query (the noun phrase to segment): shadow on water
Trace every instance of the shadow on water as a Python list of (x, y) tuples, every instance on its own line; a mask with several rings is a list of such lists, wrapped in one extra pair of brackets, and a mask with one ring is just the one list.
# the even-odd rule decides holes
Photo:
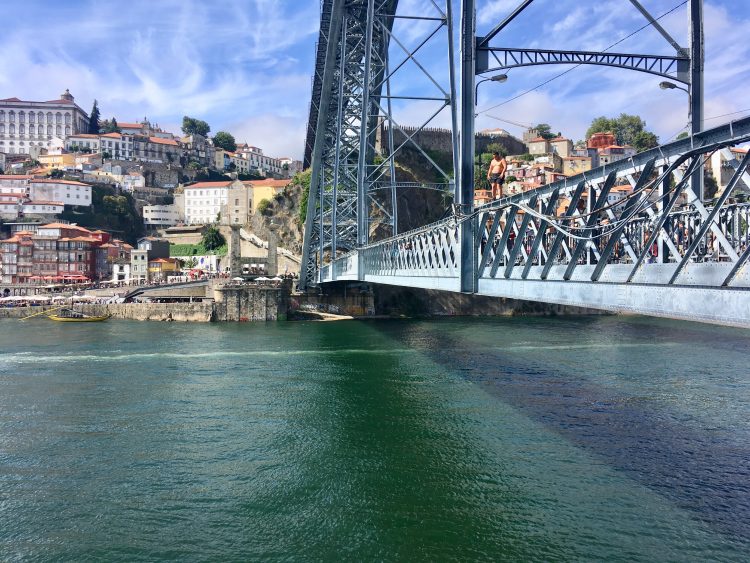
[[(737, 440), (728, 429), (709, 429), (679, 422), (679, 416), (664, 411), (664, 406), (648, 401), (634, 401), (630, 395), (597, 384), (594, 377), (578, 377), (547, 361), (539, 361), (532, 349), (527, 352), (528, 361), (516, 353), (504, 352), (501, 348), (481, 349), (464, 331), (467, 321), (448, 321), (430, 330), (429, 348), (423, 351), (433, 360), (449, 369), (462, 372), (468, 380), (480, 385), (490, 394), (562, 436), (571, 443), (593, 453), (608, 464), (690, 512), (698, 519), (743, 543), (750, 540), (750, 446)], [(744, 351), (748, 349), (748, 333), (728, 329), (637, 319), (606, 320), (604, 327), (598, 317), (573, 320), (544, 319), (544, 324), (559, 322), (572, 334), (576, 331), (616, 330), (620, 336), (632, 342), (644, 344), (663, 338), (667, 330), (669, 339), (688, 350), (697, 344), (717, 351)], [(596, 374), (597, 368), (608, 361), (605, 350), (579, 356), (577, 364), (581, 374)], [(490, 330), (500, 322), (503, 331), (513, 331), (514, 323), (533, 327), (534, 321), (519, 319), (473, 320), (476, 331)], [(411, 323), (378, 324), (378, 329), (397, 341), (409, 342)], [(540, 326), (535, 335), (540, 343), (547, 339)], [(655, 365), (654, 378), (661, 374)]]
[[(307, 549), (313, 559), (339, 558), (344, 553), (377, 560), (493, 559), (518, 560), (571, 558), (573, 554), (532, 523), (535, 517), (522, 490), (505, 478), (502, 464), (489, 467), (481, 445), (472, 442), (471, 430), (463, 427), (467, 417), (435, 406), (444, 400), (434, 380), (444, 377), (430, 369), (429, 375), (415, 375), (413, 362), (401, 364), (396, 353), (382, 353), (393, 348), (394, 341), (364, 323), (352, 332), (348, 323), (331, 323), (319, 332), (319, 349), (338, 350), (343, 342), (356, 351), (325, 355), (326, 370), (338, 374), (317, 391), (324, 399), (306, 399), (317, 410), (299, 423), (316, 424), (321, 435), (321, 448), (315, 461), (307, 459), (307, 471), (327, 480), (322, 507), (328, 519), (340, 517), (340, 523), (321, 522), (321, 526), (328, 526), (327, 540)], [(361, 353), (369, 349), (378, 353)], [(342, 514), (342, 507), (351, 514)]]

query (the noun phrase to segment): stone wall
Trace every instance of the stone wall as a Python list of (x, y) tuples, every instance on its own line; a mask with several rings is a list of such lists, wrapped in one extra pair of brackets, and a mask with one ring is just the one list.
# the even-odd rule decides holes
[[(406, 141), (406, 135), (413, 136), (414, 141), (425, 150), (451, 154), (452, 150), (452, 137), (449, 129), (433, 128), (425, 128), (418, 132), (415, 127), (403, 127), (403, 132), (394, 128), (394, 144), (396, 148)], [(495, 135), (477, 134), (475, 138), (476, 145), (475, 149), (476, 153), (485, 152), (489, 144), (496, 143), (502, 146), (511, 154), (524, 154), (527, 146), (520, 140), (510, 135)], [(388, 129), (384, 127), (379, 130), (377, 138), (382, 147), (388, 147)], [(410, 142), (407, 146), (413, 146)]]
[[(113, 304), (77, 304), (75, 308), (87, 314), (98, 316), (109, 314), (112, 318), (145, 321), (172, 321), (195, 322), (210, 322), (213, 318), (213, 302), (197, 302), (195, 303), (135, 303)], [(41, 311), (55, 308), (51, 306), (37, 306), (31, 307), (0, 308), (0, 318), (11, 318), (20, 319)], [(42, 314), (38, 318), (43, 319)]]
[(217, 287), (214, 291), (215, 300), (214, 307), (214, 321), (265, 321), (286, 320), (289, 303), (288, 297), (289, 293), (288, 288), (235, 286)]
[(376, 314), (383, 315), (431, 316), (531, 316), (576, 315), (611, 314), (606, 311), (546, 303), (431, 290), (380, 285), (373, 285)]
[[(108, 314), (115, 319), (126, 319), (142, 321), (170, 321), (193, 322), (232, 321), (267, 321), (286, 320), (289, 303), (287, 288), (240, 287), (233, 288), (219, 288), (215, 289), (216, 302), (209, 301), (189, 303), (133, 303), (111, 304), (76, 304), (75, 308), (89, 315), (100, 316)], [(0, 308), (0, 318), (20, 319), (39, 312), (56, 308), (51, 306)], [(44, 320), (41, 314), (38, 319)]]

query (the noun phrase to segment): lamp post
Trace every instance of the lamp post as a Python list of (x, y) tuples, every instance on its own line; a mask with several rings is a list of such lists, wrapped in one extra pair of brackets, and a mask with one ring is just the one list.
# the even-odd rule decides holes
[[(690, 134), (694, 135), (702, 130), (702, 100), (696, 101), (690, 85), (686, 88), (669, 81), (661, 81), (658, 86), (663, 90), (671, 90), (676, 89), (681, 90), (687, 93), (689, 103), (688, 120), (690, 127)], [(699, 166), (693, 174), (691, 181), (692, 190), (701, 202), (704, 197), (704, 189), (703, 166)], [(693, 109), (697, 107), (699, 108), (697, 114)]]
[(507, 74), (501, 74), (485, 78), (477, 82), (475, 88), (475, 101), (477, 100), (478, 94), (478, 89), (479, 85), (485, 82), (490, 81), (495, 82), (502, 83), (506, 82), (508, 78)]

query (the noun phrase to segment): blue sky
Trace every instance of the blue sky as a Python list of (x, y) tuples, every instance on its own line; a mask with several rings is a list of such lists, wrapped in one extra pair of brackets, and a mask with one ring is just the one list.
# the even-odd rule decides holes
[[(183, 114), (208, 120), (214, 132), (228, 129), (238, 139), (262, 147), (268, 155), (302, 157), (319, 17), (319, 1), (227, 0), (217, 3), (194, 0), (86, 0), (3, 2), (5, 27), (0, 37), (0, 98), (15, 96), (35, 100), (54, 99), (67, 87), (87, 112), (96, 97), (104, 117), (116, 116), (121, 122), (147, 118), (177, 133)], [(659, 77), (601, 67), (580, 67), (545, 87), (479, 116), (477, 128), (502, 127), (520, 136), (522, 129), (495, 118), (530, 124), (545, 122), (573, 139), (581, 138), (592, 118), (624, 112), (641, 115), (664, 142), (678, 133), (687, 121), (687, 100), (684, 92), (659, 90)], [(645, 20), (627, 0), (537, 0), (494, 43), (514, 47), (601, 49), (645, 24)], [(705, 0), (706, 58), (706, 117), (748, 109), (750, 102), (744, 95), (750, 80), (750, 45), (744, 37), (750, 23), (750, 3), (742, 0)], [(554, 76), (569, 67), (552, 66), (514, 69), (504, 84), (486, 83), (479, 88), (478, 110), (498, 104)], [(649, 27), (617, 47), (620, 51), (671, 54), (671, 49), (656, 31)], [(477, 19), (480, 33), (493, 27), (519, 0), (479, 0)], [(681, 44), (687, 45), (687, 11), (684, 6), (660, 21)], [(431, 112), (425, 103), (404, 103), (398, 108), (399, 122), (415, 124)], [(444, 44), (424, 52), (422, 64), (437, 75), (446, 69)], [(395, 29), (405, 46), (416, 45), (430, 26), (410, 23)], [(403, 76), (400, 92), (430, 88), (414, 67)], [(402, 13), (423, 14), (432, 10), (430, 0), (401, 0)], [(681, 0), (640, 0), (656, 16), (673, 9)], [(447, 126), (450, 122), (446, 111), (433, 124)], [(707, 127), (742, 114), (706, 121)]]

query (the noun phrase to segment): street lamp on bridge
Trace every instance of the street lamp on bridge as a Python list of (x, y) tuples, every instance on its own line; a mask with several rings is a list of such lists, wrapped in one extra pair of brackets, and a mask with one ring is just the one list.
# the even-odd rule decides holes
[(494, 82), (503, 83), (508, 80), (508, 74), (501, 74), (487, 77), (477, 82), (475, 88), (475, 102), (478, 96), (478, 89), (479, 85), (485, 82), (490, 81)]

